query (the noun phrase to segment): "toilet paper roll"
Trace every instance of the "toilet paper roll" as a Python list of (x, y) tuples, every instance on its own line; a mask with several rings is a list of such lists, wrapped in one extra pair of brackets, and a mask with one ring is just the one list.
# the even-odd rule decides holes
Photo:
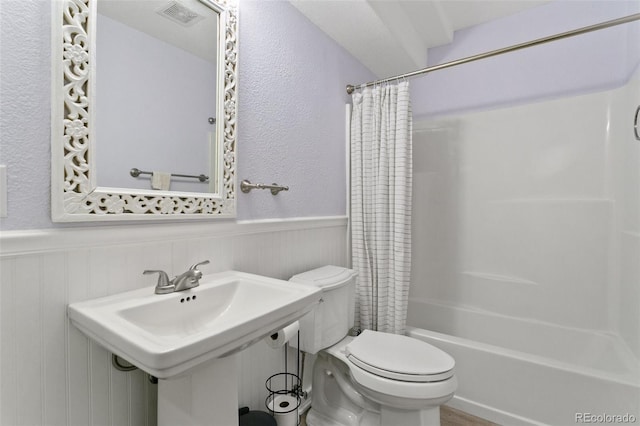
[(298, 422), (298, 410), (296, 409), (298, 405), (298, 401), (296, 397), (280, 394), (282, 395), (274, 395), (268, 404), (268, 408), (273, 414), (278, 426), (296, 426)]
[(264, 339), (267, 344), (273, 349), (280, 348), (286, 344), (292, 337), (297, 337), (297, 333), (299, 329), (299, 324), (297, 320), (295, 322), (284, 328), (268, 336)]

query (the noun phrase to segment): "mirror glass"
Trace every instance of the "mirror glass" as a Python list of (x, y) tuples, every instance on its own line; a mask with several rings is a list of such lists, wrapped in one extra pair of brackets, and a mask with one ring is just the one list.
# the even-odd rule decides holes
[(53, 2), (52, 27), (52, 132), (51, 193), (52, 221), (71, 222), (131, 220), (235, 218), (235, 172), (237, 60), (237, 9), (235, 0), (58, 0)]
[(193, 192), (215, 192), (214, 181), (216, 162), (216, 105), (218, 13), (206, 4), (196, 0), (98, 0), (96, 28), (96, 89), (95, 108), (97, 185), (107, 187), (148, 189)]

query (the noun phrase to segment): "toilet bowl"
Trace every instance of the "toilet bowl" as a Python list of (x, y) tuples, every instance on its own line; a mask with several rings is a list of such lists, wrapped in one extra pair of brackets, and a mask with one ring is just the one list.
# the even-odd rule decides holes
[(300, 350), (317, 356), (313, 367), (311, 407), (307, 416), (307, 425), (312, 426), (415, 426), (440, 425), (439, 407), (452, 397), (457, 387), (457, 380), (454, 372), (455, 362), (452, 357), (439, 349), (424, 342), (405, 336), (366, 330), (356, 337), (346, 335), (353, 322), (355, 273), (349, 269), (327, 266), (295, 276), (290, 280), (301, 284), (318, 286), (323, 289), (322, 301), (315, 309), (300, 320)]

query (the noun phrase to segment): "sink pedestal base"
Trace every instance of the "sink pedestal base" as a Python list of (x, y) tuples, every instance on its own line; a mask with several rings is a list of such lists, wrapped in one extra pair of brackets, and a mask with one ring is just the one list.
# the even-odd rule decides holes
[(159, 380), (158, 387), (158, 426), (221, 426), (238, 425), (238, 388), (237, 381), (238, 359), (235, 354), (227, 357), (212, 360), (196, 368), (187, 375), (165, 380)]

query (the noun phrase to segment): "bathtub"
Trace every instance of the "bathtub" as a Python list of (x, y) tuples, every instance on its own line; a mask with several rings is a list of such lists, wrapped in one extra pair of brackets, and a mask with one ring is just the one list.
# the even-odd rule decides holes
[(614, 335), (564, 327), (542, 322), (499, 315), (489, 312), (433, 302), (411, 300), (409, 308), (407, 335), (428, 342), (455, 357), (459, 386), (450, 406), (503, 425), (565, 425), (585, 423), (601, 423), (608, 424), (640, 422), (640, 367), (637, 360), (621, 339)]

